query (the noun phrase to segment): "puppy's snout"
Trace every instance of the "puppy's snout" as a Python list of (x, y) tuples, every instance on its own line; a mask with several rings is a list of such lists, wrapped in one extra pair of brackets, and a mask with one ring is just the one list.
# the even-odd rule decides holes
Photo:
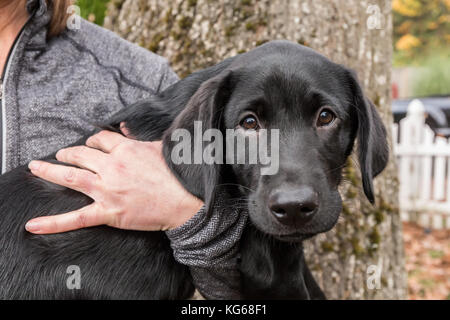
[(279, 191), (275, 190), (269, 197), (269, 209), (278, 221), (283, 224), (297, 226), (305, 223), (312, 219), (317, 210), (319, 203), (318, 194), (310, 187), (305, 186), (291, 191)]

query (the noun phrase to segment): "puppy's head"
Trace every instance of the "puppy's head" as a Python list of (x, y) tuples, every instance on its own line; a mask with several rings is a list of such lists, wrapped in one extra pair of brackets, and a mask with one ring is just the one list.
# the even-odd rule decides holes
[[(171, 158), (176, 142), (172, 141), (171, 134), (177, 129), (182, 129), (194, 136), (196, 131), (194, 122), (201, 123), (202, 133), (214, 127), (222, 133), (223, 143), (215, 145), (215, 164), (169, 164), (187, 188), (213, 206), (215, 193), (222, 191), (218, 186), (225, 185), (234, 186), (247, 206), (252, 223), (263, 232), (287, 241), (297, 241), (330, 229), (334, 226), (342, 208), (338, 187), (341, 179), (341, 172), (353, 148), (354, 142), (358, 138), (359, 158), (364, 191), (369, 201), (374, 202), (372, 178), (384, 169), (388, 159), (388, 151), (385, 129), (374, 107), (364, 95), (355, 75), (347, 69), (330, 61), (312, 50), (299, 45), (283, 41), (277, 41), (266, 44), (236, 58), (229, 67), (201, 85), (184, 110), (177, 118), (165, 135), (166, 158)], [(201, 143), (204, 151), (208, 142), (221, 137), (208, 135)], [(190, 146), (193, 153), (197, 152), (194, 140)], [(257, 152), (257, 162), (249, 159)], [(251, 147), (251, 141), (256, 141), (256, 149)], [(230, 133), (235, 144), (230, 145)], [(239, 153), (245, 158), (239, 160)]]

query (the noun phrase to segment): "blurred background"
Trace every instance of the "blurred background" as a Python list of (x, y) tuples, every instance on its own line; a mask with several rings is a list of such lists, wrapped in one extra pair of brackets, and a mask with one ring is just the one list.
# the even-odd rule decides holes
[[(392, 79), (393, 110), (395, 122), (404, 127), (404, 136), (410, 130), (411, 135), (416, 134), (414, 141), (401, 141), (401, 136), (396, 142), (409, 143), (409, 147), (414, 150), (417, 156), (399, 160), (400, 171), (405, 166), (400, 173), (400, 204), (405, 203), (403, 216), (404, 224), (404, 242), (406, 253), (406, 269), (408, 273), (409, 297), (415, 299), (450, 299), (450, 186), (448, 152), (448, 140), (450, 133), (450, 0), (394, 0), (392, 4), (394, 29), (393, 45), (394, 49)], [(403, 120), (413, 98), (419, 98), (423, 111), (421, 115), (409, 123)], [(434, 132), (429, 132), (427, 126), (421, 125), (425, 122)], [(424, 149), (432, 151), (428, 153)]]
[[(344, 188), (345, 198), (343, 216), (335, 231), (310, 243), (309, 249), (315, 253), (307, 259), (321, 285), (326, 284), (328, 297), (340, 299), (357, 298), (450, 299), (450, 145), (448, 139), (450, 135), (450, 0), (408, 0), (378, 1), (341, 0), (331, 1), (291, 0), (287, 1), (223, 0), (213, 2), (204, 0), (145, 1), (105, 0), (77, 0), (83, 18), (113, 30), (121, 36), (167, 58), (181, 78), (198, 69), (218, 62), (225, 57), (244, 52), (271, 39), (285, 38), (316, 49), (335, 61), (356, 69), (369, 95), (382, 114), (386, 124), (392, 127), (393, 165), (376, 185), (379, 190), (376, 209), (367, 205), (358, 190), (357, 171), (349, 163)], [(382, 290), (367, 289), (367, 267), (372, 264), (382, 267), (381, 284)]]

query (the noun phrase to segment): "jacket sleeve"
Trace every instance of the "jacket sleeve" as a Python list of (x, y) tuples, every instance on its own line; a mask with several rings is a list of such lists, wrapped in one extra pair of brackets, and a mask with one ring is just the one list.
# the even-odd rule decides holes
[(247, 214), (241, 211), (225, 205), (220, 205), (220, 200), (218, 205), (209, 216), (204, 208), (182, 226), (165, 232), (171, 243), (175, 258), (179, 262), (190, 267), (191, 272), (195, 286), (206, 299), (240, 299), (240, 280), (238, 267), (239, 251), (238, 244), (247, 220)]
[(172, 69), (167, 61), (166, 61), (162, 64), (161, 71), (160, 80), (158, 85), (157, 92), (161, 92), (163, 91), (171, 85), (179, 81), (179, 78), (177, 74)]

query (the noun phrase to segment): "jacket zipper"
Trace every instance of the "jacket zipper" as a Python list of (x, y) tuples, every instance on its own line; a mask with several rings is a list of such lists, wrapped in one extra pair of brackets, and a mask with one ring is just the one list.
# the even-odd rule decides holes
[(29, 16), (26, 22), (22, 27), (15, 39), (9, 51), (4, 67), (3, 71), (0, 77), (0, 174), (3, 174), (6, 170), (6, 151), (5, 153), (6, 145), (6, 112), (4, 100), (5, 93), (4, 92), (4, 85), (6, 82), (7, 72), (11, 58), (20, 39), (26, 27), (30, 22), (35, 14), (36, 10)]
[(5, 64), (3, 73), (0, 77), (0, 174), (4, 173), (6, 169), (6, 151), (5, 153), (6, 137), (5, 140), (6, 134), (6, 123), (5, 119), (6, 115), (5, 108), (3, 100), (3, 85), (4, 75), (6, 75), (6, 70), (8, 63), (8, 58)]

